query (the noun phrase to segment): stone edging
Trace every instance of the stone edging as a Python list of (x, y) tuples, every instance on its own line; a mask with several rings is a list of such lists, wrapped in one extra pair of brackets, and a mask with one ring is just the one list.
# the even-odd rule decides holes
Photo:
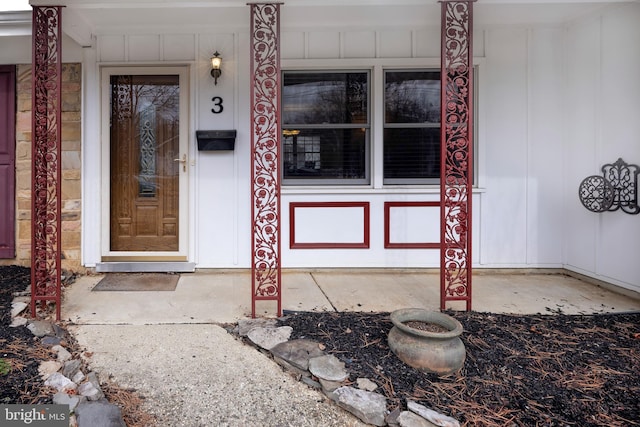
[(408, 411), (395, 410), (390, 412), (387, 407), (386, 397), (374, 391), (379, 387), (368, 378), (357, 378), (357, 387), (348, 386), (349, 375), (345, 368), (345, 364), (332, 354), (326, 354), (324, 345), (308, 339), (289, 340), (293, 330), (290, 326), (277, 327), (277, 319), (249, 319), (239, 321), (232, 333), (247, 341), (269, 356), (297, 379), (311, 387), (319, 390), (339, 406), (353, 414), (365, 423), (376, 426), (427, 427), (435, 426), (446, 427), (460, 427), (460, 423), (454, 419), (411, 401), (407, 401)]
[(114, 427), (126, 427), (120, 408), (116, 405), (109, 403), (101, 389), (97, 373), (86, 370), (86, 365), (79, 355), (74, 355), (67, 350), (67, 332), (56, 324), (47, 320), (35, 320), (20, 316), (28, 307), (29, 296), (20, 295), (15, 297), (12, 303), (11, 315), (12, 321), (10, 327), (20, 327), (24, 326), (31, 331), (33, 335), (39, 338), (42, 346), (48, 347), (55, 358), (41, 363), (38, 370), (44, 385), (56, 390), (52, 397), (52, 404), (69, 405), (70, 427), (94, 427), (98, 425), (108, 425)]

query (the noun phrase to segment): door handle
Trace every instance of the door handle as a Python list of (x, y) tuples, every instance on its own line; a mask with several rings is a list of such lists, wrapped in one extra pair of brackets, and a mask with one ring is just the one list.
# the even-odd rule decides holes
[(174, 159), (174, 162), (178, 162), (182, 163), (183, 168), (183, 172), (186, 172), (186, 163), (187, 161), (186, 154), (183, 154), (182, 158), (181, 159), (179, 158)]

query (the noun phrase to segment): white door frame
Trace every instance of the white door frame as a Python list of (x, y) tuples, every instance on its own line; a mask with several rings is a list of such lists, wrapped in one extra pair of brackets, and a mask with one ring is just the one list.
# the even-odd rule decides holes
[[(100, 68), (101, 78), (101, 148), (102, 152), (101, 161), (101, 258), (103, 262), (118, 261), (188, 261), (190, 243), (188, 239), (189, 233), (188, 225), (189, 187), (191, 163), (190, 159), (191, 153), (189, 149), (189, 97), (190, 93), (189, 80), (190, 73), (189, 66), (105, 66)], [(151, 252), (125, 251), (110, 251), (110, 130), (109, 126), (111, 110), (110, 99), (110, 75), (134, 75), (147, 75), (170, 74), (179, 75), (180, 94), (179, 103), (180, 115), (179, 136), (180, 158), (186, 156), (187, 160), (184, 164), (186, 171), (180, 168), (179, 183), (179, 251), (155, 251)]]

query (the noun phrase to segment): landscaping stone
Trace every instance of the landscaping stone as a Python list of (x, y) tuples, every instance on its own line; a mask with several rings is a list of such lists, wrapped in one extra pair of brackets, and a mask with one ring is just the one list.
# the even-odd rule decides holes
[(78, 386), (78, 393), (82, 396), (86, 397), (89, 401), (97, 401), (103, 398), (105, 396), (100, 389), (95, 386), (92, 382), (88, 381)]
[(356, 382), (358, 388), (364, 390), (372, 392), (376, 390), (378, 387), (378, 385), (372, 381), (367, 378), (357, 378)]
[(437, 427), (436, 425), (430, 422), (424, 418), (410, 411), (403, 411), (397, 418), (397, 424), (401, 427)]
[(52, 326), (54, 333), (55, 336), (63, 339), (65, 337), (66, 333), (66, 331), (56, 323), (53, 323)]
[(358, 389), (348, 386), (344, 386), (337, 389), (328, 395), (340, 406), (345, 409), (366, 423), (378, 426), (385, 426), (386, 423), (385, 418), (387, 413), (386, 398), (379, 394)]
[(126, 427), (120, 409), (116, 406), (104, 400), (92, 402), (83, 402), (78, 405), (75, 412), (77, 419), (78, 427)]
[(271, 353), (276, 357), (284, 360), (299, 369), (306, 371), (309, 366), (309, 360), (312, 358), (324, 355), (324, 352), (320, 348), (318, 343), (314, 341), (303, 339), (296, 339), (278, 344), (271, 349)]
[(13, 318), (17, 316), (25, 310), (28, 306), (28, 304), (24, 302), (16, 301), (14, 300), (12, 303), (11, 313), (11, 317)]
[[(81, 359), (73, 359), (73, 355), (64, 347), (66, 332), (62, 327), (49, 321), (33, 320), (18, 316), (29, 304), (30, 297), (26, 296), (26, 301), (20, 301), (15, 297), (12, 306), (12, 320), (11, 327), (26, 326), (34, 336), (41, 338), (40, 344), (51, 349), (56, 355), (57, 360), (44, 361), (38, 366), (38, 371), (45, 385), (54, 388), (59, 391), (51, 397), (54, 404), (68, 405), (71, 412), (75, 410), (75, 414), (70, 415), (69, 423), (70, 427), (126, 427), (119, 408), (106, 400), (100, 387), (97, 375), (92, 372), (87, 376), (81, 371), (82, 363)], [(86, 377), (87, 381), (78, 386)]]
[(78, 359), (74, 359), (68, 361), (64, 363), (64, 365), (62, 369), (62, 374), (69, 378), (73, 379), (74, 377), (81, 367), (81, 361)]
[(386, 415), (385, 420), (388, 426), (396, 427), (400, 426), (399, 425), (397, 420), (402, 411), (398, 408), (397, 408), (392, 411)]
[(42, 337), (46, 335), (54, 335), (55, 332), (51, 323), (47, 321), (33, 320), (26, 326), (34, 335), (38, 337)]
[(310, 377), (310, 373), (306, 370), (303, 370), (291, 364), (285, 360), (273, 355), (273, 360), (286, 370), (292, 374), (296, 376), (297, 379), (301, 379), (303, 377)]
[(358, 388), (343, 385), (349, 376), (344, 363), (333, 355), (324, 353), (324, 346), (314, 341), (305, 339), (288, 340), (292, 330), (287, 326), (285, 330), (271, 326), (272, 319), (253, 319), (246, 321), (241, 321), (235, 331), (239, 334), (245, 334), (248, 339), (256, 345), (269, 351), (275, 361), (288, 371), (296, 375), (300, 381), (313, 388), (320, 389), (341, 407), (354, 415), (367, 424), (378, 426), (419, 427), (461, 427), (455, 419), (446, 416), (409, 400), (410, 411), (404, 411), (397, 409), (388, 414), (386, 398), (382, 395), (374, 392), (379, 386), (367, 378), (356, 378)]
[(53, 397), (53, 404), (65, 405), (65, 404), (69, 406), (69, 412), (73, 412), (81, 400), (81, 397), (76, 395), (70, 395), (64, 392), (57, 392)]
[(13, 293), (14, 298), (13, 298), (12, 302), (22, 302), (28, 304), (26, 305), (30, 305), (31, 301), (30, 293), (30, 289), (28, 290), (23, 292), (19, 292)]
[[(320, 389), (340, 406), (366, 423), (377, 426), (423, 427), (460, 427), (457, 421), (410, 401), (412, 410), (388, 414), (385, 396), (372, 392), (378, 388), (377, 384), (366, 378), (357, 378), (358, 388), (343, 385), (349, 376), (344, 363), (335, 356), (324, 352), (324, 345), (311, 340), (303, 339), (289, 341), (292, 331), (291, 327), (276, 327), (276, 319), (252, 319), (239, 322), (236, 332), (246, 337), (258, 347), (268, 350), (276, 361), (287, 370), (298, 375), (298, 379), (313, 388)], [(97, 376), (93, 371), (86, 375), (82, 372), (82, 361), (75, 358), (64, 346), (64, 330), (49, 322), (43, 321), (31, 321), (27, 324), (33, 334), (42, 338), (41, 343), (56, 353), (57, 359), (41, 363), (39, 370), (45, 384), (59, 390), (52, 398), (53, 403), (67, 405), (75, 414), (70, 426), (87, 427), (126, 427), (119, 408), (105, 399)]]
[(253, 319), (239, 319), (237, 327), (237, 332), (239, 336), (244, 337), (253, 329), (258, 327), (263, 328), (272, 328), (276, 327), (277, 321), (276, 319), (258, 318)]
[(348, 373), (345, 368), (345, 364), (339, 360), (335, 355), (323, 355), (322, 356), (311, 358), (309, 361), (309, 370), (314, 376), (327, 381), (335, 381), (340, 382), (346, 380), (348, 377)]
[(94, 372), (89, 372), (91, 373), (87, 374), (87, 381), (91, 382), (97, 389), (100, 389), (100, 384), (96, 373)]
[(51, 348), (54, 352), (58, 353), (57, 354), (57, 358), (59, 362), (63, 363), (71, 359), (72, 357), (71, 353), (66, 350), (65, 348), (60, 345), (56, 345)]
[(412, 401), (407, 401), (407, 408), (412, 412), (421, 416), (437, 426), (442, 427), (460, 427), (460, 423), (455, 419), (445, 415), (437, 412), (431, 409)]
[(40, 364), (38, 368), (38, 372), (43, 380), (47, 380), (52, 374), (58, 372), (62, 368), (62, 364), (57, 361), (45, 361)]
[(333, 381), (325, 380), (321, 378), (318, 378), (323, 390), (326, 392), (332, 392), (343, 385), (342, 381)]
[(283, 327), (257, 327), (252, 329), (247, 333), (247, 337), (256, 345), (267, 350), (270, 350), (277, 345), (288, 340), (293, 330), (290, 326), (285, 326)]
[(84, 374), (81, 370), (79, 370), (71, 377), (72, 381), (78, 384), (82, 383), (85, 379), (86, 378)]
[(27, 325), (28, 321), (28, 319), (23, 317), (18, 316), (18, 317), (13, 318), (11, 323), (10, 326), (11, 327), (18, 327)]
[(58, 372), (55, 372), (46, 379), (44, 383), (47, 386), (53, 387), (59, 391), (68, 391), (75, 390), (78, 388), (77, 384), (73, 383), (70, 379)]
[(57, 345), (61, 345), (62, 341), (63, 340), (59, 337), (55, 336), (44, 336), (41, 340), (41, 344), (46, 347), (52, 347)]

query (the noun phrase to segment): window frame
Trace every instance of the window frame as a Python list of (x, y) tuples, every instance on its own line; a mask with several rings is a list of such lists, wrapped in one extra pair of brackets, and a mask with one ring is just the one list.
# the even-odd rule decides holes
[[(381, 104), (383, 109), (382, 114), (381, 134), (380, 141), (382, 145), (381, 149), (382, 161), (382, 170), (381, 179), (383, 187), (389, 187), (410, 186), (414, 188), (425, 187), (440, 187), (440, 176), (436, 178), (384, 178), (384, 133), (387, 128), (394, 129), (401, 129), (416, 128), (420, 129), (435, 128), (442, 128), (441, 120), (437, 123), (430, 122), (418, 123), (387, 123), (386, 118), (386, 80), (387, 72), (434, 72), (441, 73), (440, 67), (433, 66), (417, 67), (389, 67), (383, 66), (381, 72), (381, 77), (382, 81), (381, 85), (382, 97)], [(473, 155), (472, 184), (476, 188), (478, 184), (478, 143), (479, 139), (478, 128), (478, 112), (479, 108), (478, 95), (478, 85), (479, 81), (478, 74), (478, 65), (474, 63), (473, 70), (473, 132), (472, 151)], [(440, 76), (440, 83), (442, 76)]]
[[(281, 76), (284, 92), (284, 82), (285, 74), (335, 74), (358, 73), (365, 74), (367, 79), (366, 88), (367, 92), (366, 113), (366, 123), (329, 123), (307, 124), (287, 124), (282, 119), (281, 128), (281, 139), (282, 137), (280, 160), (280, 177), (282, 185), (288, 188), (306, 186), (320, 187), (325, 186), (337, 186), (341, 187), (356, 186), (370, 186), (372, 181), (371, 171), (372, 155), (372, 110), (373, 102), (372, 98), (374, 94), (373, 87), (373, 72), (370, 68), (349, 67), (345, 68), (338, 67), (327, 69), (304, 69), (290, 68), (281, 70)], [(298, 130), (311, 129), (316, 130), (364, 129), (364, 178), (353, 179), (345, 178), (289, 178), (285, 177), (284, 131), (292, 129)], [(284, 111), (284, 97), (281, 93), (280, 110)]]
[[(414, 183), (410, 184), (406, 181), (390, 183), (384, 181), (384, 132), (385, 124), (384, 111), (385, 71), (441, 71), (439, 61), (415, 58), (413, 59), (355, 60), (327, 60), (321, 65), (315, 61), (294, 59), (284, 60), (281, 75), (287, 72), (340, 72), (351, 71), (356, 72), (369, 71), (368, 119), (369, 125), (367, 139), (365, 166), (367, 170), (368, 183), (347, 182), (343, 180), (316, 182), (296, 182), (284, 181), (282, 171), (280, 175), (285, 193), (295, 193), (302, 189), (307, 188), (309, 192), (326, 188), (338, 193), (342, 191), (350, 192), (368, 189), (376, 191), (405, 192), (420, 192), (437, 193), (440, 188), (440, 178), (430, 179), (430, 182)], [(480, 58), (474, 58), (473, 69), (473, 118), (473, 170), (472, 185), (475, 190), (482, 191), (485, 181), (484, 133), (480, 123), (485, 114), (481, 105), (483, 97), (482, 86), (486, 76), (482, 72), (484, 61)], [(280, 165), (284, 164), (282, 159)]]

